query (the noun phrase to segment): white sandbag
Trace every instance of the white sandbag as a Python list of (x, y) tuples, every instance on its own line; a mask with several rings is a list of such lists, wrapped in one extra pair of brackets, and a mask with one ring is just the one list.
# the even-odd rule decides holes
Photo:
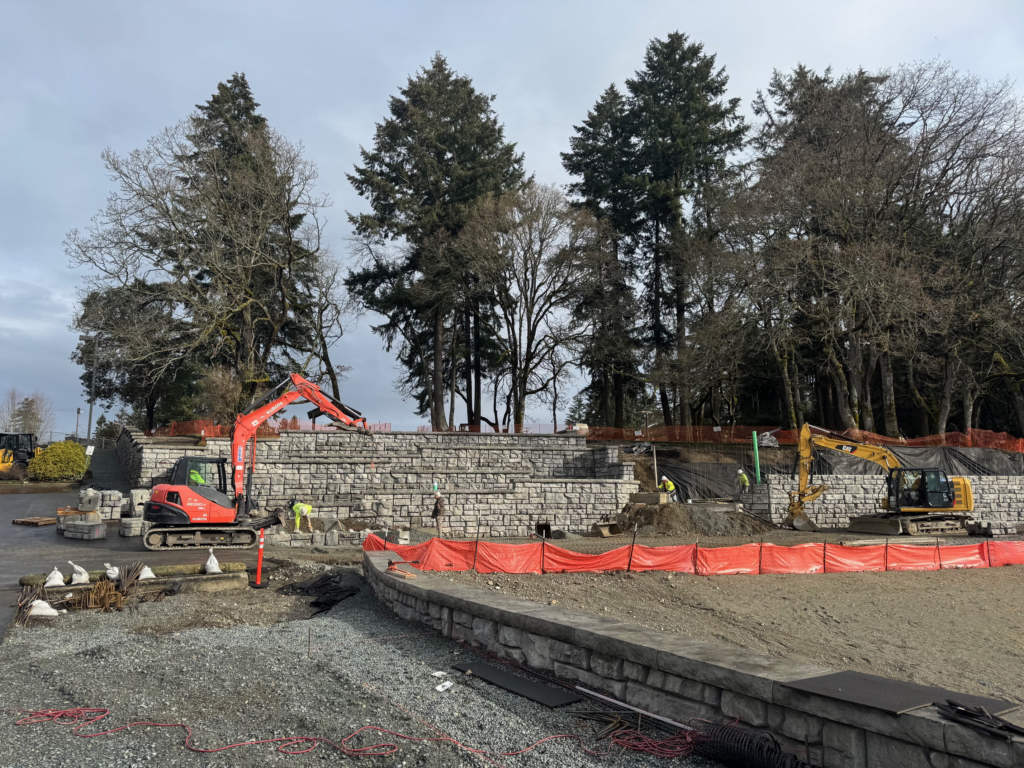
[(44, 588), (63, 587), (65, 584), (63, 575), (56, 566), (48, 576), (44, 584)]
[(152, 579), (156, 578), (155, 575), (149, 566), (144, 566), (140, 573), (138, 577), (139, 580)]
[(205, 573), (210, 574), (222, 574), (218, 561), (214, 555), (214, 550), (210, 547), (210, 555), (205, 565)]
[(72, 585), (89, 584), (89, 573), (83, 568), (75, 564), (71, 561), (67, 561), (72, 566), (74, 570), (72, 574)]
[(54, 609), (45, 601), (36, 599), (38, 600), (33, 601), (29, 609), (29, 616), (50, 618), (58, 616), (58, 611)]
[(106, 568), (106, 575), (109, 580), (113, 582), (118, 580), (119, 576), (119, 568), (108, 563), (103, 563)]

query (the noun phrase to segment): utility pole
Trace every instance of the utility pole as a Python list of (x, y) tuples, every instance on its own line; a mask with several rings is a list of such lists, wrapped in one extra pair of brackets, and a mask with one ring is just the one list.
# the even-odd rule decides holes
[(79, 335), (79, 339), (86, 342), (93, 341), (93, 367), (90, 386), (88, 419), (87, 424), (87, 442), (91, 441), (91, 435), (93, 411), (95, 396), (96, 375), (98, 355), (98, 336)]
[(79, 406), (76, 410), (76, 419), (75, 438), (77, 439), (79, 435), (79, 421), (81, 413), (81, 409)]

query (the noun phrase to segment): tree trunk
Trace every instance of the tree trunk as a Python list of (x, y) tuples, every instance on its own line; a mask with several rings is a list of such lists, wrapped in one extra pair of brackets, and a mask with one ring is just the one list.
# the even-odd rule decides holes
[[(623, 375), (618, 371), (613, 374), (615, 409), (615, 417), (614, 425), (616, 429), (624, 429), (624, 401), (625, 397)], [(1019, 398), (1023, 404), (1024, 398)], [(1024, 419), (1021, 424), (1024, 425)]]
[(795, 354), (791, 346), (790, 349), (790, 358), (792, 361), (792, 398), (795, 417), (796, 430), (802, 428), (804, 421), (804, 417), (799, 379), (799, 370)]
[(943, 391), (938, 416), (936, 422), (936, 434), (945, 434), (951, 405), (953, 386), (953, 364), (947, 355), (944, 364), (944, 378)]
[[(651, 300), (652, 304), (652, 326), (655, 349), (655, 369), (659, 378), (663, 378), (664, 346), (665, 342), (662, 315), (661, 257), (660, 226), (655, 224), (653, 255), (652, 292)], [(658, 385), (661, 408), (663, 412), (663, 422), (665, 426), (671, 426), (673, 422), (671, 406), (664, 381), (660, 381)]]
[(145, 406), (146, 412), (146, 419), (147, 429), (151, 430), (155, 429), (155, 409), (157, 402), (157, 397), (152, 397), (147, 399)]
[(321, 358), (328, 375), (331, 385), (334, 399), (340, 401), (340, 386), (338, 378), (330, 357), (329, 350), (325, 337), (321, 333), (320, 337), (321, 349)]
[(879, 355), (876, 347), (872, 343), (868, 349), (868, 362), (864, 371), (861, 401), (861, 421), (864, 430), (873, 433), (877, 431), (875, 425), (871, 392), (871, 384), (877, 364)]
[(965, 384), (962, 398), (963, 420), (963, 431), (965, 435), (969, 435), (970, 431), (973, 427), (973, 415), (976, 392), (973, 384)]
[(857, 429), (857, 424), (850, 407), (851, 395), (846, 376), (832, 349), (829, 349), (828, 354), (830, 365), (830, 371), (836, 390), (836, 403), (838, 407), (839, 416), (844, 429)]
[(473, 363), (474, 373), (474, 398), (475, 406), (474, 415), (472, 423), (478, 425), (482, 425), (482, 371), (481, 350), (480, 329), (479, 308), (474, 303), (473, 322), (473, 337), (474, 359)]
[(782, 387), (785, 404), (785, 415), (787, 419), (787, 429), (798, 429), (795, 410), (793, 400), (793, 394), (789, 372), (789, 363), (788, 354), (781, 354), (775, 349), (775, 356), (781, 372), (782, 380)]
[(846, 389), (849, 405), (849, 409), (855, 428), (861, 428), (861, 388), (863, 380), (863, 353), (858, 332), (849, 333), (850, 352), (849, 357), (849, 377), (844, 376), (844, 384)]
[(465, 341), (465, 385), (466, 419), (468, 426), (475, 424), (475, 414), (473, 390), (473, 377), (471, 331), (471, 311), (468, 303), (463, 312), (463, 337)]
[(432, 419), (432, 428), (436, 431), (447, 431), (444, 410), (443, 370), (443, 348), (444, 320), (440, 309), (434, 309), (434, 328), (432, 374), (432, 392), (433, 396)]
[(886, 435), (891, 438), (899, 437), (893, 376), (890, 356), (888, 352), (883, 352), (880, 356), (880, 370), (882, 393), (883, 416)]

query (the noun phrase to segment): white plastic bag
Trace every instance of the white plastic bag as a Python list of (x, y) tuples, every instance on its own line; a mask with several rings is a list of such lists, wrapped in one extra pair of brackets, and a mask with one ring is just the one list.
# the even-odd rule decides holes
[(119, 568), (108, 563), (103, 563), (106, 568), (106, 575), (109, 580), (113, 582), (117, 581), (119, 577)]
[(152, 579), (156, 578), (155, 575), (149, 566), (144, 566), (140, 573), (138, 577), (139, 580)]
[(38, 600), (33, 601), (29, 609), (29, 616), (46, 618), (50, 618), (58, 616), (58, 611), (54, 609), (45, 601), (36, 599)]
[(210, 574), (222, 574), (219, 564), (214, 554), (213, 548), (210, 548), (210, 556), (205, 565), (205, 573)]
[(89, 573), (83, 568), (75, 564), (71, 561), (67, 561), (72, 566), (74, 570), (72, 574), (72, 585), (89, 584)]
[(65, 584), (63, 575), (56, 566), (48, 576), (44, 584), (44, 588), (63, 587)]

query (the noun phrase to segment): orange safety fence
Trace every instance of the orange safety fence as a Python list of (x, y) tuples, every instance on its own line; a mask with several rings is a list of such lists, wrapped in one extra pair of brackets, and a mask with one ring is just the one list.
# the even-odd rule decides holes
[(807, 574), (882, 571), (927, 571), (1024, 565), (1024, 541), (987, 541), (975, 544), (941, 546), (893, 544), (853, 547), (840, 544), (812, 543), (792, 546), (752, 543), (732, 547), (710, 548), (693, 545), (655, 547), (627, 545), (600, 554), (585, 554), (562, 548), (545, 541), (516, 545), (491, 542), (453, 541), (435, 538), (416, 545), (395, 545), (371, 533), (364, 542), (363, 549), (369, 551), (389, 551), (423, 571), (469, 571), (512, 574), (627, 571), (669, 571), (706, 576), (740, 574)]
[[(797, 445), (799, 436), (798, 430), (788, 430), (770, 426), (760, 427), (741, 426), (715, 427), (654, 426), (644, 429), (620, 429), (608, 427), (590, 427), (587, 434), (587, 441), (609, 441), (702, 443), (719, 444), (751, 444), (754, 431), (760, 435), (768, 432), (782, 445)], [(1004, 432), (998, 433), (987, 430), (970, 430), (966, 433), (953, 432), (910, 439), (898, 439), (858, 429), (832, 433), (854, 441), (877, 445), (921, 447), (991, 448), (1024, 454), (1024, 440)]]

